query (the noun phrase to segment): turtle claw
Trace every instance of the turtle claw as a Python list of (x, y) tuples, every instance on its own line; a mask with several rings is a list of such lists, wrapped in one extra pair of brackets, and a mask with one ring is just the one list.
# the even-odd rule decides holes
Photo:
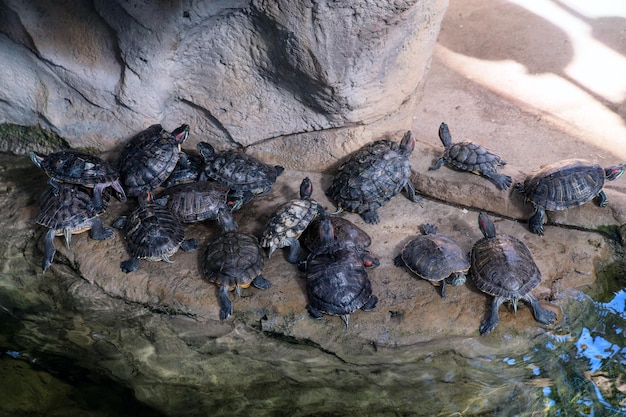
[(373, 210), (368, 210), (362, 213), (361, 214), (361, 215), (364, 221), (369, 224), (378, 224), (380, 220), (380, 218), (377, 212)]
[(121, 262), (120, 267), (121, 265), (121, 270), (126, 273), (134, 272), (138, 269), (140, 260), (137, 258), (131, 258), (131, 259)]

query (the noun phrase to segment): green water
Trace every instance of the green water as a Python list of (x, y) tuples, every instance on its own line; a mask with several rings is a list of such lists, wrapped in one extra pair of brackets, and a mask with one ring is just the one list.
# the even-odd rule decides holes
[[(271, 386), (259, 387), (260, 392), (238, 393), (239, 402), (244, 398), (248, 407), (239, 407), (228, 401), (229, 392), (215, 392), (224, 397), (223, 409), (238, 410), (244, 415), (251, 410), (264, 410), (266, 415), (345, 416), (349, 415), (438, 416), (626, 416), (626, 342), (625, 337), (626, 291), (622, 289), (612, 294), (603, 293), (604, 301), (597, 301), (582, 293), (570, 293), (563, 305), (565, 318), (559, 327), (538, 337), (534, 349), (522, 355), (461, 355), (453, 349), (436, 353), (419, 363), (410, 363), (373, 370), (374, 375), (362, 378), (362, 384), (337, 370), (338, 387), (331, 387), (312, 381), (276, 387), (278, 394)], [(131, 391), (96, 373), (90, 372), (63, 358), (39, 356), (32, 352), (21, 352), (14, 346), (4, 346), (0, 360), (0, 416), (163, 416), (134, 399)], [(11, 316), (3, 315), (2, 340), (10, 340)], [(230, 415), (223, 410), (205, 410), (206, 415)], [(307, 405), (289, 407), (289, 398), (297, 399)], [(340, 387), (342, 379), (351, 381), (351, 386)], [(186, 415), (184, 409), (175, 415)], [(276, 400), (281, 393), (285, 398)]]

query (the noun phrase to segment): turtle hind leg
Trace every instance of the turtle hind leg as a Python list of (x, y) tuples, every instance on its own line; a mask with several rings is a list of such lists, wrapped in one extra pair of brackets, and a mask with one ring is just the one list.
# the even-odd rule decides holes
[(306, 307), (306, 309), (310, 316), (315, 319), (321, 319), (324, 315), (321, 311), (308, 304)]
[(218, 295), (221, 307), (220, 310), (220, 320), (224, 320), (231, 316), (233, 311), (232, 303), (228, 295), (228, 290), (229, 290), (227, 286), (223, 285), (219, 287), (219, 293)]
[(492, 181), (496, 185), (498, 189), (503, 190), (507, 190), (512, 184), (512, 179), (510, 176), (490, 171), (481, 172), (481, 174)]
[(361, 216), (366, 223), (371, 224), (375, 224), (379, 223), (380, 219), (380, 218), (376, 210), (367, 210), (362, 213), (361, 212)]
[(438, 169), (444, 164), (445, 160), (445, 159), (443, 156), (436, 161), (434, 165), (428, 168), (429, 171)]
[(404, 188), (406, 189), (408, 199), (412, 202), (416, 203), (421, 201), (422, 199), (421, 197), (416, 194), (414, 185), (410, 179), (408, 179), (406, 184)]
[(125, 261), (121, 262), (120, 266), (122, 271), (126, 273), (134, 272), (138, 269), (140, 261), (139, 258), (134, 257)]
[(398, 267), (404, 267), (406, 264), (403, 259), (401, 254), (399, 255), (397, 255), (393, 260), (395, 266)]
[(199, 245), (199, 244), (197, 240), (192, 238), (193, 239), (187, 239), (182, 242), (179, 248), (185, 252), (192, 252), (198, 249)]
[(271, 284), (271, 282), (263, 277), (263, 275), (259, 275), (253, 279), (252, 284), (254, 287), (263, 290), (270, 288)]
[(492, 302), (490, 311), (488, 316), (482, 322), (479, 329), (481, 336), (490, 332), (496, 327), (499, 322), (499, 316), (498, 311), (500, 307), (505, 300), (503, 297), (495, 297)]
[(56, 250), (54, 246), (54, 242), (53, 242), (55, 235), (55, 230), (51, 229), (46, 234), (44, 240), (44, 258), (42, 264), (42, 269), (45, 274), (47, 269), (51, 266)]
[(371, 296), (368, 300), (361, 308), (364, 311), (372, 311), (376, 306), (378, 301), (378, 297), (374, 296)]
[(556, 320), (557, 316), (554, 312), (546, 309), (541, 306), (538, 300), (535, 296), (530, 293), (528, 293), (523, 299), (531, 305), (532, 310), (535, 320), (541, 323), (546, 324), (550, 324)]
[(114, 231), (110, 228), (105, 228), (102, 223), (102, 221), (97, 217), (92, 220), (90, 231), (90, 238), (97, 240), (104, 240), (114, 237)]

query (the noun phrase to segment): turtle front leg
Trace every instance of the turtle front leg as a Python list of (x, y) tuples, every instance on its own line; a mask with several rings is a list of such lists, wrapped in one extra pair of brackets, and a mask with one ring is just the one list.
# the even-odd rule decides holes
[(608, 204), (608, 199), (606, 193), (602, 190), (600, 190), (600, 191), (595, 198), (595, 200), (598, 206), (601, 207), (606, 207)]
[(502, 304), (506, 300), (502, 297), (495, 297), (492, 303), (490, 312), (487, 318), (481, 323), (479, 331), (480, 331), (481, 336), (490, 332), (496, 327), (499, 322), (499, 316), (498, 311)]
[(428, 168), (429, 171), (438, 169), (444, 164), (445, 160), (445, 159), (443, 156), (436, 161), (434, 165)]
[(54, 246), (54, 242), (53, 241), (56, 234), (54, 229), (50, 229), (46, 234), (44, 240), (44, 258), (42, 263), (42, 267), (44, 274), (47, 269), (51, 266), (56, 250)]
[(543, 308), (540, 304), (537, 298), (533, 294), (529, 293), (522, 299), (531, 305), (532, 310), (535, 320), (541, 323), (546, 324), (550, 324), (556, 320), (557, 316), (554, 312)]
[(218, 295), (221, 307), (220, 310), (220, 320), (224, 320), (231, 316), (233, 311), (232, 303), (228, 295), (229, 288), (225, 285), (219, 286), (219, 293)]
[(414, 185), (410, 179), (406, 183), (405, 187), (407, 194), (409, 200), (414, 203), (419, 202), (423, 199), (422, 198), (416, 194)]
[(545, 213), (544, 209), (536, 206), (535, 209), (535, 213), (531, 217), (528, 222), (528, 227), (531, 232), (539, 235), (543, 235), (544, 227), (543, 229), (543, 224), (545, 217)]
[(99, 184), (94, 187), (93, 194), (93, 204), (94, 210), (98, 213), (102, 213), (104, 210), (103, 196), (102, 195), (104, 188), (108, 185), (106, 184)]
[(480, 173), (492, 181), (496, 185), (498, 189), (502, 190), (506, 190), (510, 187), (512, 183), (512, 179), (510, 176), (491, 171), (485, 171)]
[(48, 183), (53, 189), (53, 194), (56, 196), (60, 195), (59, 194), (59, 184), (54, 178), (50, 177), (48, 181)]

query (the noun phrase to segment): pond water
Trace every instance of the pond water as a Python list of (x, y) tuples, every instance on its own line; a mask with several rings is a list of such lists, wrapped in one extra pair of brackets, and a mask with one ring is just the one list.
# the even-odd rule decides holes
[[(309, 387), (298, 385), (296, 389), (308, 391), (307, 410), (285, 407), (289, 400), (277, 401), (275, 410), (271, 410), (272, 401), (249, 405), (251, 409), (267, 408), (268, 415), (320, 415), (329, 416), (358, 415), (518, 416), (626, 416), (626, 339), (624, 335), (626, 312), (626, 291), (622, 289), (609, 294), (592, 296), (581, 293), (572, 293), (563, 305), (565, 319), (559, 327), (538, 337), (534, 349), (522, 355), (464, 356), (452, 350), (431, 356), (418, 364), (403, 364), (401, 369), (379, 370), (376, 397), (372, 399), (371, 387), (354, 386), (336, 390), (325, 389), (314, 383)], [(34, 352), (19, 351), (19, 346), (10, 345), (13, 320), (3, 317), (0, 363), (0, 415), (21, 416), (164, 416), (158, 412), (137, 402), (129, 389), (122, 387), (102, 375), (79, 367), (66, 358), (41, 356)], [(226, 415), (217, 410), (205, 410), (207, 415)], [(302, 395), (291, 390), (283, 390), (283, 396)], [(277, 394), (268, 386), (268, 398)], [(334, 404), (334, 410), (329, 413), (329, 404)], [(175, 415), (186, 415), (184, 409)], [(354, 397), (347, 401), (346, 394)]]

